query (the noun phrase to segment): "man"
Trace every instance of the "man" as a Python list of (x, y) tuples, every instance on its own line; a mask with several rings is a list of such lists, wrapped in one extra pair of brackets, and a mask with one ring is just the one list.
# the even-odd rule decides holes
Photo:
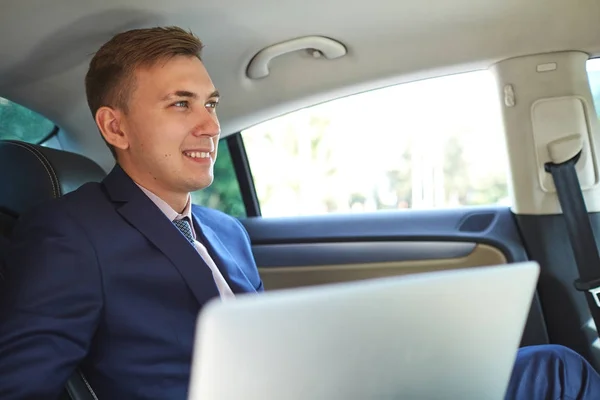
[(69, 377), (79, 365), (100, 399), (186, 399), (195, 324), (201, 306), (215, 296), (228, 300), (238, 293), (263, 291), (246, 231), (237, 220), (216, 211), (190, 205), (190, 192), (211, 185), (220, 129), (216, 114), (220, 97), (200, 59), (201, 42), (181, 29), (136, 30), (121, 34), (101, 48), (92, 60), (86, 78), (87, 100), (100, 131), (119, 163), (101, 184), (90, 184), (22, 218), (13, 235), (7, 258), (7, 291), (0, 299), (0, 356), (0, 399), (55, 399)]
[[(100, 399), (186, 399), (195, 324), (198, 311), (211, 298), (231, 299), (238, 293), (263, 291), (263, 287), (252, 256), (248, 236), (239, 222), (221, 213), (190, 205), (190, 192), (211, 185), (220, 129), (215, 111), (220, 98), (200, 59), (201, 42), (194, 36), (178, 28), (157, 28), (123, 32), (104, 45), (92, 59), (86, 81), (88, 103), (100, 131), (119, 163), (101, 184), (90, 184), (23, 217), (13, 235), (7, 258), (7, 290), (0, 303), (0, 386), (0, 399), (55, 399), (69, 376), (79, 366)], [(535, 347), (520, 351), (507, 397), (512, 398), (581, 398), (600, 393), (600, 379), (580, 356), (562, 347)]]

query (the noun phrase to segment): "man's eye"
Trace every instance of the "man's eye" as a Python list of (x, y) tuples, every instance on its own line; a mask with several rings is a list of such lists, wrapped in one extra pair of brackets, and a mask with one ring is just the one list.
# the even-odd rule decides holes
[(174, 103), (173, 106), (180, 108), (188, 108), (189, 106), (189, 102), (187, 101), (181, 101)]
[(210, 108), (215, 109), (217, 106), (219, 102), (217, 101), (210, 101), (208, 102), (207, 102), (205, 106), (208, 108)]

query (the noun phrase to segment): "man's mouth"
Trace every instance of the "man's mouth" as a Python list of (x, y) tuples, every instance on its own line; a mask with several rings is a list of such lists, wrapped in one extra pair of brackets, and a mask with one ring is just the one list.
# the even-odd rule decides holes
[(184, 151), (183, 154), (188, 157), (193, 158), (208, 158), (211, 156), (211, 152), (201, 151)]

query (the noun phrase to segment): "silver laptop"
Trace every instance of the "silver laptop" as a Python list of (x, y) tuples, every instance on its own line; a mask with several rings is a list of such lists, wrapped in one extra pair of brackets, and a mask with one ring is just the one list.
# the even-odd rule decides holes
[(205, 306), (198, 321), (188, 400), (263, 400), (478, 399), (503, 400), (538, 278), (539, 266), (534, 262), (513, 264), (407, 276), (267, 292), (259, 295), (243, 295), (232, 301), (213, 301)]

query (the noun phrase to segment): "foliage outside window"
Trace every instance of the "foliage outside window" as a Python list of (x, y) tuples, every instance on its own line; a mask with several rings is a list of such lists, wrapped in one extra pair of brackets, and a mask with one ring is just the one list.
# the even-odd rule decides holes
[[(486, 70), (405, 84), (343, 98), (295, 112), (258, 125), (243, 132), (244, 141), (254, 178), (263, 216), (311, 215), (335, 212), (355, 212), (397, 209), (419, 209), (487, 205), (509, 205), (507, 181), (508, 163), (494, 79)], [(597, 113), (600, 119), (600, 58), (588, 61), (588, 75)]]
[(339, 99), (282, 116), (244, 131), (243, 136), (263, 216), (313, 215), (337, 212), (358, 212), (384, 210), (419, 209), (481, 205), (508, 205), (508, 162), (500, 112), (493, 77), (486, 70), (399, 85)]
[(221, 140), (218, 150), (218, 155), (214, 167), (214, 181), (209, 187), (192, 193), (192, 202), (195, 204), (217, 209), (235, 217), (245, 217), (246, 213), (239, 185), (229, 150), (225, 140)]

